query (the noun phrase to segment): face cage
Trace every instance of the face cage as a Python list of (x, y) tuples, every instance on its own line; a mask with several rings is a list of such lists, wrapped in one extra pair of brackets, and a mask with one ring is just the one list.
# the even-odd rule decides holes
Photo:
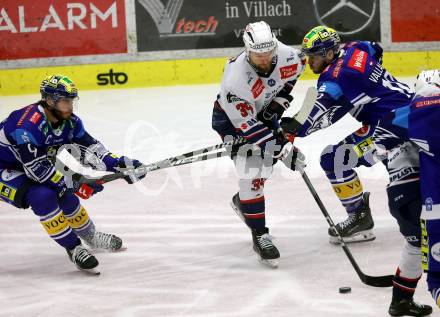
[(316, 50), (310, 49), (306, 49), (302, 48), (301, 50), (305, 55), (309, 57), (310, 56), (319, 56), (325, 58), (327, 53), (329, 49), (333, 49), (331, 48), (327, 49), (323, 48)]
[[(245, 46), (245, 50), (247, 59), (249, 63), (251, 63), (250, 58), (250, 52), (252, 52), (257, 54), (260, 52), (254, 52), (256, 51), (249, 50), (247, 46)], [(272, 55), (273, 55), (272, 59), (276, 59), (278, 54), (278, 45), (274, 45), (276, 46), (272, 49)]]
[(72, 104), (73, 112), (74, 112), (78, 111), (79, 101), (79, 96), (74, 97), (70, 97), (57, 94), (51, 94), (43, 93), (42, 95), (42, 99), (44, 100), (49, 97), (50, 98), (54, 101), (55, 105), (54, 105), (53, 109), (58, 110), (58, 104), (60, 100), (60, 99), (64, 98), (68, 99), (72, 99)]

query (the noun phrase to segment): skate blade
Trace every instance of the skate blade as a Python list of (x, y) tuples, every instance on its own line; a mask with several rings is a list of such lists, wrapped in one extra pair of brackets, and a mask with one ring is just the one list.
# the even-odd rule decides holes
[(86, 243), (89, 248), (90, 249), (95, 253), (117, 253), (122, 252), (127, 250), (127, 246), (126, 248), (123, 244), (121, 247), (121, 248), (115, 250), (113, 249), (98, 248)]
[(90, 269), (82, 269), (78, 267), (77, 267), (80, 271), (85, 273), (89, 275), (93, 275), (96, 276), (100, 275), (100, 271), (96, 268)]
[(127, 250), (127, 247), (123, 246), (122, 247), (116, 250), (109, 250), (109, 252), (114, 253), (123, 252)]
[[(347, 243), (358, 243), (372, 241), (376, 239), (376, 237), (372, 231), (373, 230), (364, 230), (366, 231), (361, 231), (353, 235), (345, 237), (343, 237), (344, 242)], [(339, 237), (335, 237), (331, 236), (329, 238), (329, 242), (333, 244), (340, 245), (341, 241)]]
[(277, 259), (264, 259), (260, 257), (259, 258), (259, 262), (266, 266), (267, 266), (274, 269), (278, 268), (279, 262), (279, 260)]

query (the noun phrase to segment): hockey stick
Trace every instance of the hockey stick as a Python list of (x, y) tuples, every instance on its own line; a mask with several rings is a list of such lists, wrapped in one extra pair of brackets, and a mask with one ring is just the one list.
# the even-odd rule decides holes
[[(235, 154), (238, 152), (236, 151), (230, 151), (230, 147), (244, 144), (245, 140), (241, 138), (238, 138), (233, 140), (212, 146), (196, 150), (172, 157), (134, 169), (128, 169), (124, 171), (106, 175), (99, 177), (92, 177), (73, 172), (70, 168), (59, 159), (57, 157), (56, 166), (57, 170), (60, 170), (66, 177), (70, 176), (76, 182), (83, 184), (106, 183), (129, 176), (133, 176), (137, 177), (145, 175), (151, 171), (203, 161), (222, 157)], [(218, 151), (223, 148), (227, 148), (227, 151)], [(217, 152), (209, 153), (216, 150)]]
[[(123, 178), (127, 176), (133, 176), (137, 177), (142, 176), (154, 170), (193, 163), (200, 161), (221, 157), (231, 154), (228, 150), (226, 151), (208, 154), (207, 153), (225, 148), (243, 145), (246, 143), (246, 139), (240, 137), (220, 144), (192, 151), (154, 163), (134, 169), (128, 169), (124, 171), (106, 175), (101, 177), (90, 177), (76, 173), (72, 173), (69, 167), (64, 164), (61, 160), (57, 159), (57, 169), (61, 171), (65, 176), (71, 176), (74, 181), (87, 184), (100, 183), (104, 183)], [(317, 96), (316, 88), (310, 87), (307, 91), (306, 95), (300, 110), (293, 116), (292, 121), (301, 126), (306, 120), (313, 106)], [(197, 158), (197, 156), (203, 154), (203, 156)]]
[(316, 87), (309, 87), (307, 91), (302, 105), (299, 111), (291, 118), (286, 122), (282, 122), (281, 127), (284, 132), (288, 133), (295, 134), (298, 129), (305, 123), (313, 108), (314, 104), (317, 99), (318, 93)]
[(336, 229), (334, 223), (325, 207), (304, 170), (300, 170), (302, 177), (324, 216), (326, 219), (330, 227), (337, 235), (340, 241), (342, 248), (356, 272), (363, 283), (370, 286), (377, 287), (390, 287), (394, 284), (392, 282), (394, 275), (376, 276), (369, 276), (362, 272), (345, 242)]

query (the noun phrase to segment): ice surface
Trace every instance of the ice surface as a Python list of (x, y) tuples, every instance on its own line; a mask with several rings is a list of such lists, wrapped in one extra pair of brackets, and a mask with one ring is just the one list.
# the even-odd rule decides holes
[[(279, 269), (270, 269), (261, 265), (252, 249), (251, 234), (227, 204), (239, 187), (232, 163), (227, 157), (200, 163), (151, 173), (137, 186), (130, 186), (121, 180), (106, 185), (106, 191), (83, 203), (99, 229), (119, 235), (129, 250), (114, 254), (98, 253), (101, 273), (99, 277), (86, 275), (76, 270), (63, 249), (49, 239), (31, 210), (19, 210), (0, 202), (0, 316), (189, 316), (194, 317), (235, 316), (362, 316), (386, 316), (391, 296), (391, 288), (380, 289), (362, 285), (341, 248), (328, 244), (327, 224), (300, 176), (279, 165), (266, 186), (267, 221), (281, 254)], [(210, 129), (212, 105), (219, 85), (101, 91), (80, 91), (79, 113), (90, 133), (116, 153), (138, 158), (147, 163), (219, 142), (219, 137)], [(397, 266), (403, 241), (393, 218), (389, 215), (384, 188), (386, 184), (385, 169), (379, 164), (371, 169), (358, 169), (365, 189), (372, 192), (371, 201), (377, 239), (369, 243), (349, 246), (363, 271), (370, 275), (393, 274)], [(359, 127), (358, 123), (348, 116), (335, 125), (296, 143), (308, 157), (307, 172), (335, 222), (345, 218), (345, 213), (319, 167), (319, 154), (326, 145), (336, 143)], [(38, 95), (0, 98), (0, 116), (1, 120), (14, 109), (37, 100)], [(308, 86), (313, 85), (313, 81), (300, 81), (295, 89), (295, 105), (289, 112), (298, 107)], [(423, 276), (416, 294), (416, 300), (433, 305)], [(352, 293), (339, 294), (340, 286), (352, 286)]]

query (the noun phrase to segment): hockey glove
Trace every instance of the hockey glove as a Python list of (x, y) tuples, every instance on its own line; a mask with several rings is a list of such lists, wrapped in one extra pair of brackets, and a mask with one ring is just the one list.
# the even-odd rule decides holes
[(296, 147), (293, 144), (296, 135), (285, 133), (284, 136), (287, 141), (283, 146), (281, 150), (278, 154), (273, 156), (276, 159), (280, 159), (287, 167), (293, 171), (297, 170), (301, 171), (306, 167), (305, 158), (304, 154)]
[(283, 160), (288, 157), (294, 146), (293, 147), (294, 138), (295, 140), (295, 135), (289, 134), (284, 134), (284, 138), (285, 138), (287, 142), (283, 145), (280, 152), (273, 156), (274, 158), (278, 159)]
[(301, 126), (301, 125), (295, 118), (287, 117), (282, 117), (281, 120), (280, 125), (283, 131), (290, 134), (296, 134), (299, 129)]
[(99, 183), (91, 184), (82, 184), (78, 182), (74, 181), (72, 181), (72, 183), (71, 187), (64, 184), (64, 188), (58, 192), (58, 198), (61, 199), (65, 196), (74, 194), (83, 199), (88, 199), (93, 195), (97, 193), (102, 191), (104, 189), (103, 185)]
[(73, 185), (77, 187), (75, 193), (75, 195), (83, 199), (88, 199), (93, 195), (97, 193), (102, 191), (105, 187), (103, 185), (99, 183), (89, 184), (79, 184), (77, 183)]
[(291, 143), (289, 142), (292, 146), (291, 149), (287, 156), (285, 156), (282, 160), (282, 161), (286, 166), (287, 167), (293, 171), (302, 171), (306, 166), (305, 159), (305, 155), (296, 147)]
[[(138, 160), (129, 158), (124, 156), (123, 156), (119, 158), (118, 163), (117, 169), (122, 172), (129, 170), (132, 170), (140, 167), (144, 165)], [(132, 184), (142, 179), (146, 176), (146, 174), (140, 175), (134, 175), (134, 173), (130, 174), (129, 172), (129, 175), (125, 176), (124, 179), (128, 184)]]

